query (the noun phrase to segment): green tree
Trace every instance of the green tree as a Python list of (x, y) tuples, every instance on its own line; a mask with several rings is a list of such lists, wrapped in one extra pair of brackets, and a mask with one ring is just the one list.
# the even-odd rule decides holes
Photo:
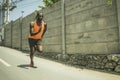
[[(42, 1), (46, 7), (47, 7), (61, 0), (42, 0)], [(107, 4), (110, 5), (112, 5), (112, 1), (114, 0), (107, 0)]]
[(61, 0), (42, 0), (45, 6), (47, 7)]
[(112, 5), (112, 0), (107, 0), (107, 4), (109, 5)]

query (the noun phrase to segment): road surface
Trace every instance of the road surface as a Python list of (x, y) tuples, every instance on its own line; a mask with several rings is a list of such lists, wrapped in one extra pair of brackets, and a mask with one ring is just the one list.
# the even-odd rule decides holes
[(35, 57), (34, 59), (35, 63), (35, 66), (38, 68), (33, 68), (29, 67), (29, 55), (13, 49), (2, 47), (0, 47), (0, 80), (120, 80), (120, 76), (118, 75), (111, 74), (95, 71), (90, 70), (86, 69), (80, 69), (68, 66), (67, 66), (63, 64), (48, 60), (40, 58)]

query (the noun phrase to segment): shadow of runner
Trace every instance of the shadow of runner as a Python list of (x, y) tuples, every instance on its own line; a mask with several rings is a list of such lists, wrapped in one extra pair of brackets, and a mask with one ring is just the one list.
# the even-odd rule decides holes
[(17, 66), (18, 67), (28, 69), (30, 68), (28, 67), (34, 68), (38, 68), (35, 66), (32, 67), (28, 64), (22, 64)]

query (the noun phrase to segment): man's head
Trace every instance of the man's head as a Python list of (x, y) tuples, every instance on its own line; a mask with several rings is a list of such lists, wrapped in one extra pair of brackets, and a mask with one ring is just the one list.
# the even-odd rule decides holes
[(43, 13), (39, 12), (37, 14), (37, 19), (42, 20), (43, 18)]

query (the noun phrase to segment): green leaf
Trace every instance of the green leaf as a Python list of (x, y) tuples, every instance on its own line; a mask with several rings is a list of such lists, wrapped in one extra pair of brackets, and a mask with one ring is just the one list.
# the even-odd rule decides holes
[(109, 5), (112, 5), (112, 0), (107, 0), (107, 4)]

